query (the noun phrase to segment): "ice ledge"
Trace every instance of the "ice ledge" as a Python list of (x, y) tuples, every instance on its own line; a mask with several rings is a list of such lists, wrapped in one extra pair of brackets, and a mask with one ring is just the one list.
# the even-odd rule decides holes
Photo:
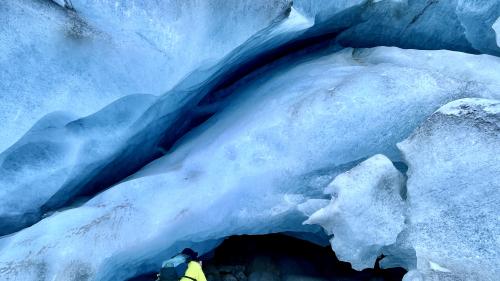
[(473, 98), (465, 98), (463, 99), (455, 100), (441, 107), (437, 112), (442, 114), (449, 115), (461, 116), (473, 114), (475, 115), (479, 114), (482, 115), (481, 111), (486, 114), (490, 114), (492, 115), (500, 113), (500, 101), (496, 100), (489, 99)]

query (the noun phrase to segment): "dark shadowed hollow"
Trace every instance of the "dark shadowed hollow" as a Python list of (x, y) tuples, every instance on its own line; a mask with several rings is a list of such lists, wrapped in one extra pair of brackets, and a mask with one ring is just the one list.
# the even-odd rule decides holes
[[(403, 268), (381, 269), (375, 264), (375, 269), (368, 269), (361, 271), (356, 271), (352, 269), (349, 263), (342, 262), (337, 259), (330, 246), (323, 246), (282, 234), (268, 234), (270, 235), (247, 236), (233, 236), (228, 238), (218, 247), (214, 251), (203, 256), (203, 268), (208, 281), (323, 281), (327, 280), (346, 281), (400, 281), (406, 272)], [(155, 280), (155, 273), (128, 280), (132, 281), (138, 281)]]

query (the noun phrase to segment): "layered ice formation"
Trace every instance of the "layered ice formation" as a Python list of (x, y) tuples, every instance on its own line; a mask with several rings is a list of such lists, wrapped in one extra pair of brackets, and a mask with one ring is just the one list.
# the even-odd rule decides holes
[(365, 0), (353, 1), (280, 0), (238, 1), (144, 1), (22, 0), (0, 2), (0, 120), (2, 124), (0, 146), (0, 251), (0, 280), (44, 280), (59, 281), (122, 280), (157, 270), (163, 260), (187, 245), (206, 253), (231, 235), (285, 233), (323, 244), (327, 232), (336, 255), (358, 270), (369, 267), (402, 267), (409, 270), (404, 280), (494, 280), (499, 274), (499, 146), (500, 55), (499, 32), (500, 1), (462, 1)]
[(280, 0), (223, 1), (219, 0), (199, 1), (194, 0), (140, 1), (94, 1), (70, 0), (72, 10), (64, 6), (65, 0), (7, 0), (0, 3), (0, 121), (3, 127), (0, 150), (4, 150), (22, 136), (34, 122), (46, 114), (58, 110), (67, 110), (79, 116), (88, 115), (123, 96), (139, 93), (159, 95), (165, 92), (191, 71), (211, 61), (219, 59), (255, 33), (285, 15), (289, 5), (288, 1)]
[[(442, 104), (464, 96), (494, 96), (492, 90), (499, 86), (491, 81), (464, 81), (456, 78), (465, 70), (445, 73), (435, 71), (425, 56), (415, 56), (413, 65), (401, 66), (399, 57), (424, 51), (406, 51), (397, 49), (379, 48), (363, 50), (346, 49), (340, 52), (309, 59), (298, 64), (277, 66), (230, 90), (238, 93), (225, 106), (225, 110), (191, 133), (170, 153), (149, 165), (130, 179), (97, 196), (83, 206), (54, 214), (33, 226), (2, 240), (0, 277), (15, 280), (28, 280), (43, 273), (46, 279), (69, 280), (82, 269), (90, 280), (109, 280), (130, 277), (139, 272), (156, 268), (165, 255), (173, 254), (181, 243), (216, 241), (229, 235), (266, 233), (285, 231), (318, 231), (301, 225), (306, 218), (296, 207), (312, 198), (322, 198), (323, 186), (338, 173), (362, 160), (380, 152), (398, 160), (396, 143), (402, 140), (422, 121)], [(477, 56), (455, 54), (474, 61)], [(37, 264), (28, 270), (23, 268), (27, 264)], [(491, 63), (498, 63), (496, 58), (490, 57)], [(358, 126), (359, 122), (372, 126)]]

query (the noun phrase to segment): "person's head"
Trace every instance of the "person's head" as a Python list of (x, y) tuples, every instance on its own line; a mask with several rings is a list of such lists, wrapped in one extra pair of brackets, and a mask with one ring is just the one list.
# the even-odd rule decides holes
[(180, 253), (186, 256), (191, 260), (197, 260), (198, 258), (198, 253), (193, 250), (189, 248), (186, 248)]

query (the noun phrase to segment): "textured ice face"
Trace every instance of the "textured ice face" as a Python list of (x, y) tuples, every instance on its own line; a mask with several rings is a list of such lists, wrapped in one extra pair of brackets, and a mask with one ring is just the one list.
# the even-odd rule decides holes
[(328, 187), (327, 192), (332, 194), (332, 199), (329, 205), (312, 214), (305, 223), (310, 224), (319, 224), (330, 234), (334, 235), (331, 241), (333, 249), (340, 260), (350, 262), (353, 268), (357, 270), (368, 268), (373, 268), (376, 260), (382, 253), (382, 247), (396, 243), (397, 236), (403, 230), (405, 215), (405, 203), (402, 197), (405, 180), (404, 176), (396, 169), (388, 158), (382, 155), (375, 155), (347, 172), (338, 175)]
[[(85, 116), (124, 95), (137, 93), (162, 94), (188, 73), (219, 59), (258, 31), (285, 17), (291, 1), (286, 0), (230, 1), (217, 0), (203, 1), (194, 0), (142, 1), (95, 1), (73, 0), (69, 2), (74, 9), (65, 8), (65, 0), (41, 1), (20, 0), (16, 1), (5, 1), (0, 9), (0, 32), (2, 39), (0, 46), (0, 66), (2, 78), (0, 85), (0, 121), (4, 124), (3, 137), (0, 143), (0, 151), (13, 143), (37, 120), (51, 111), (71, 109), (74, 114)], [(477, 53), (500, 54), (500, 50), (495, 41), (495, 32), (491, 27), (500, 15), (500, 2), (495, 0), (481, 1), (366, 1), (322, 1), (300, 0), (295, 3), (296, 10), (318, 25), (311, 29), (316, 33), (340, 32), (337, 41), (349, 47), (397, 46), (407, 48), (448, 49)]]
[(218, 0), (202, 1), (191, 0), (181, 1), (174, 0), (162, 1), (91, 1), (71, 0), (75, 11), (63, 8), (65, 1), (42, 1), (21, 0), (17, 1), (1, 1), (0, 14), (0, 120), (2, 124), (0, 146), (1, 152), (18, 139), (42, 116), (56, 110), (66, 110), (80, 116), (88, 115), (121, 97), (132, 94), (143, 93), (158, 95), (164, 93), (189, 72), (211, 60), (219, 59), (259, 30), (271, 24), (276, 18), (283, 17), (288, 7), (287, 0), (222, 1)]
[(496, 280), (499, 275), (500, 264), (498, 235), (500, 231), (498, 220), (500, 197), (498, 190), (500, 186), (500, 164), (498, 156), (500, 152), (500, 102), (496, 100), (474, 99), (463, 99), (449, 103), (438, 110), (409, 137), (399, 145), (409, 166), (408, 175), (408, 191), (410, 230), (409, 239), (416, 251), (419, 271), (425, 276), (425, 280)]
[[(292, 38), (294, 33), (310, 26), (310, 22), (292, 9), (287, 20), (266, 30), (262, 36), (258, 36), (209, 69), (201, 69), (189, 75), (173, 89), (165, 94), (150, 107), (150, 102), (145, 106), (131, 95), (117, 101), (95, 114), (99, 116), (96, 120), (95, 116), (72, 122), (69, 133), (82, 131), (82, 136), (75, 135), (76, 144), (72, 145), (75, 149), (84, 151), (76, 159), (61, 161), (61, 169), (71, 170), (71, 172), (59, 177), (53, 177), (48, 181), (51, 186), (42, 198), (28, 199), (30, 202), (34, 200), (43, 204), (42, 211), (47, 212), (66, 206), (78, 196), (94, 194), (116, 183), (130, 175), (166, 151), (163, 147), (171, 145), (190, 129), (190, 122), (201, 116), (198, 111), (203, 112), (203, 108), (199, 109), (197, 103), (218, 84), (222, 83), (244, 63), (252, 63), (252, 59), (258, 57), (260, 51), (271, 48)], [(37, 209), (40, 204), (34, 204), (29, 211), (23, 208), (17, 210), (14, 219), (7, 214), (1, 218), (0, 224), (11, 226), (2, 228), (1, 234), (9, 233), (38, 220), (41, 214)], [(4, 180), (3, 184), (12, 186), (8, 189), (18, 192), (4, 195), (11, 201), (20, 196), (38, 197), (31, 193), (26, 192), (42, 188), (36, 181), (31, 181), (28, 188), (22, 186), (30, 179), (17, 182), (11, 177)], [(50, 178), (52, 166), (40, 166), (38, 173)], [(96, 127), (100, 134), (92, 130), (80, 130), (81, 125)], [(116, 115), (109, 110), (114, 107), (121, 108)], [(29, 142), (31, 137), (36, 142), (38, 137), (32, 136), (22, 141)], [(8, 155), (16, 145), (3, 154)], [(67, 130), (63, 129), (61, 134), (66, 136)], [(46, 201), (47, 194), (51, 194), (50, 199)], [(37, 135), (44, 135), (42, 131)]]
[(315, 19), (316, 24), (321, 25), (325, 24), (325, 28), (336, 25), (346, 25), (346, 29), (339, 33), (337, 39), (343, 46), (356, 47), (395, 46), (416, 49), (447, 49), (473, 53), (485, 53), (495, 55), (500, 55), (500, 50), (495, 41), (495, 32), (491, 27), (500, 15), (500, 2), (496, 0), (472, 1), (467, 0), (445, 1), (369, 0), (343, 1), (335, 1), (299, 0), (294, 2), (298, 9), (310, 17)]
[[(43, 207), (49, 200), (66, 200), (73, 190), (66, 189), (59, 199), (53, 197), (64, 188), (66, 183), (78, 179), (78, 175), (85, 172), (90, 178), (95, 176), (91, 163), (98, 163), (109, 156), (114, 150), (116, 146), (120, 146), (124, 138), (128, 136), (130, 126), (138, 117), (146, 109), (156, 101), (156, 97), (151, 95), (131, 95), (120, 99), (94, 114), (83, 118), (77, 118), (71, 114), (60, 112), (51, 113), (40, 120), (16, 143), (0, 155), (0, 215), (0, 235), (11, 233), (38, 221), (44, 212)], [(79, 179), (88, 182), (89, 178)]]
[[(299, 235), (315, 241), (319, 227), (301, 223), (317, 209), (324, 208), (312, 217), (336, 235), (331, 242), (341, 257), (360, 269), (372, 265), (377, 254), (384, 253), (381, 267), (399, 265), (411, 269), (405, 280), (490, 279), (498, 274), (498, 180), (498, 104), (492, 101), (472, 99), (454, 102), (435, 113), (400, 146), (410, 167), (408, 228), (403, 229), (403, 203), (397, 195), (403, 180), (388, 159), (376, 155), (333, 181), (338, 197), (327, 207), (322, 190), (331, 179), (373, 155), (383, 153), (393, 161), (402, 161), (395, 144), (405, 138), (441, 105), (462, 97), (500, 98), (500, 59), (487, 55), (476, 56), (446, 51), (421, 51), (392, 48), (346, 49), (333, 55), (323, 43), (346, 47), (397, 46), (407, 48), (446, 49), (500, 56), (498, 36), (500, 1), (445, 1), (367, 0), (351, 1), (297, 0), (292, 8), (287, 0), (228, 1), (224, 0), (112, 1), (63, 0), (45, 1), (18, 0), (0, 3), (0, 121), (3, 125), (0, 143), (0, 157), (0, 235), (10, 233), (39, 220), (44, 212), (60, 208), (81, 195), (97, 195), (84, 205), (51, 214), (31, 227), (0, 239), (0, 280), (104, 280), (123, 279), (158, 268), (161, 260), (188, 245), (204, 253), (228, 235), (279, 232), (311, 232)], [(160, 97), (129, 95), (138, 92), (164, 94)], [(190, 129), (216, 112), (220, 112), (194, 131)], [(71, 112), (46, 114), (62, 108)], [(359, 213), (358, 205), (366, 207), (367, 212)], [(44, 118), (27, 130), (40, 116)]]
[[(57, 191), (45, 207), (48, 211), (67, 205), (68, 200), (85, 193), (90, 194), (105, 189), (131, 174), (158, 156), (163, 144), (171, 145), (188, 130), (194, 115), (197, 99), (218, 91), (225, 92), (224, 87), (266, 63), (267, 59), (286, 54), (288, 47), (297, 47), (302, 40), (314, 42), (316, 36), (338, 33), (337, 41), (347, 45), (371, 46), (373, 37), (366, 34), (375, 34), (384, 44), (433, 48), (463, 49), (470, 52), (493, 52), (484, 45), (489, 42), (491, 29), (484, 29), (488, 36), (473, 37), (481, 48), (469, 48), (470, 42), (462, 38), (462, 27), (481, 27), (476, 18), (489, 20), (495, 16), (495, 2), (485, 1), (485, 10), (466, 3), (431, 3), (431, 8), (420, 7), (420, 2), (380, 1), (369, 4), (359, 2), (341, 1), (335, 3), (299, 1), (296, 9), (288, 9), (288, 1), (240, 1), (228, 3), (224, 1), (183, 1), (139, 2), (79, 1), (71, 1), (74, 10), (61, 7), (64, 1), (33, 2), (21, 1), (5, 4), (0, 11), (8, 15), (1, 19), (7, 23), (2, 31), (7, 35), (3, 62), (30, 60), (29, 63), (17, 63), (15, 68), (3, 67), (7, 78), (1, 84), (9, 90), (0, 97), (6, 100), (4, 112), (19, 122), (4, 122), (13, 128), (5, 128), (6, 135), (16, 136), (30, 124), (35, 117), (53, 109), (65, 108), (77, 113), (88, 112), (132, 91), (150, 91), (148, 87), (159, 87), (157, 81), (169, 83), (165, 88), (170, 87), (178, 78), (199, 66), (213, 66), (199, 68), (162, 97), (129, 131), (110, 145), (98, 140), (91, 144), (93, 151), (100, 151), (94, 159), (87, 157), (84, 165), (64, 176), (63, 185), (49, 188)], [(489, 56), (474, 59), (451, 55), (447, 59), (413, 60), (398, 65), (418, 64), (424, 70), (452, 72), (449, 77), (468, 81), (456, 93), (476, 92), (483, 97), (490, 97), (484, 88), (496, 93), (498, 72), (492, 70), (496, 65)], [(459, 33), (442, 38), (434, 35), (442, 30), (433, 28), (424, 21), (418, 21), (401, 36), (401, 22), (409, 22), (411, 17), (428, 10), (451, 19), (449, 24), (439, 26)], [(269, 25), (266, 29), (241, 45), (214, 65), (203, 61), (219, 58), (242, 42), (257, 30)], [(474, 63), (461, 72), (450, 62), (456, 58)], [(466, 22), (455, 21), (455, 13), (467, 14), (472, 11), (477, 15)], [(364, 19), (389, 20), (388, 28), (380, 32), (380, 26)], [(397, 14), (404, 5), (409, 5), (407, 18), (400, 19)], [(61, 161), (61, 169), (70, 169), (74, 164), (70, 161)], [(28, 94), (29, 90), (43, 93), (42, 97)], [(484, 70), (480, 74), (473, 71), (479, 64)], [(37, 109), (31, 108), (32, 98), (37, 100)], [(34, 28), (26, 29), (26, 16)], [(33, 46), (35, 51), (27, 51), (26, 45)], [(18, 47), (21, 56), (13, 56)], [(73, 90), (73, 79), (79, 88)], [(12, 188), (17, 190), (21, 186), (16, 183)], [(394, 41), (394, 32), (398, 34), (398, 40)], [(359, 27), (361, 32), (350, 32)], [(171, 69), (167, 78), (165, 69)], [(28, 106), (30, 114), (23, 113)], [(52, 86), (64, 89), (55, 91)], [(285, 19), (277, 23), (273, 19)], [(23, 77), (31, 77), (26, 83)]]
[[(364, 159), (381, 152), (395, 159), (399, 158), (395, 144), (403, 139), (421, 122), (442, 104), (462, 96), (492, 94), (480, 80), (473, 83), (453, 78), (458, 72), (441, 73), (433, 70), (433, 64), (411, 67), (424, 59), (428, 51), (422, 51), (404, 66), (392, 64), (390, 59), (370, 62), (370, 50), (355, 51), (348, 49), (341, 52), (272, 68), (251, 80), (231, 88), (236, 94), (221, 113), (190, 134), (169, 154), (154, 162), (126, 181), (97, 196), (83, 206), (54, 214), (31, 227), (0, 240), (0, 279), (29, 280), (44, 276), (46, 280), (78, 280), (73, 277), (82, 274), (90, 280), (109, 280), (128, 277), (157, 269), (162, 259), (195, 242), (212, 241), (212, 244), (200, 243), (201, 250), (213, 247), (220, 238), (235, 234), (252, 234), (285, 231), (318, 231), (302, 224), (307, 217), (296, 207), (312, 198), (322, 198), (323, 187), (334, 176)], [(139, 150), (142, 145), (140, 141), (129, 147), (133, 151)], [(474, 61), (479, 57), (469, 55), (464, 58)], [(393, 51), (394, 56), (408, 51)], [(394, 238), (388, 236), (382, 239), (386, 242)]]

